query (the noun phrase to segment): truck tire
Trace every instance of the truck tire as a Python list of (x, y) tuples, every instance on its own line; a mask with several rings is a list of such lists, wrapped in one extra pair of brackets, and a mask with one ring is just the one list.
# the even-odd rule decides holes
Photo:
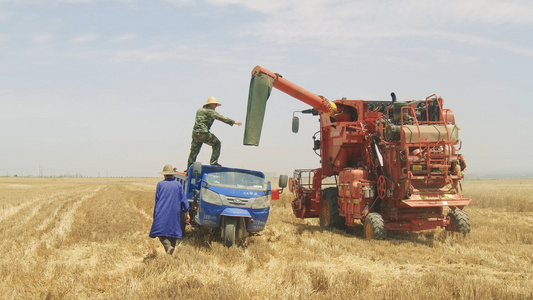
[(224, 244), (226, 247), (230, 247), (234, 245), (235, 244), (236, 236), (235, 237), (236, 229), (236, 219), (234, 218), (227, 218), (225, 223), (224, 232)]
[(457, 232), (462, 233), (465, 235), (469, 233), (470, 233), (470, 222), (467, 213), (462, 210), (457, 208), (457, 209), (448, 213), (448, 217), (450, 220), (452, 224), (452, 228), (455, 228), (456, 233)]
[(380, 214), (375, 212), (372, 212), (367, 215), (364, 222), (364, 235), (367, 240), (375, 239), (378, 240), (382, 240), (386, 239), (387, 232), (386, 232), (384, 220)]
[(345, 224), (345, 218), (340, 216), (339, 214), (338, 193), (338, 189), (335, 187), (330, 187), (323, 190), (322, 193), (321, 208), (319, 217), (320, 221), (320, 226), (324, 228), (332, 228), (343, 229)]

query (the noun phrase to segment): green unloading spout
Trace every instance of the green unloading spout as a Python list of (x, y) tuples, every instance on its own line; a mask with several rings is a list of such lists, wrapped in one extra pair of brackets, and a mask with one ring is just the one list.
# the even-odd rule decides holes
[(274, 80), (272, 77), (262, 73), (257, 74), (252, 74), (250, 84), (244, 134), (243, 145), (249, 145), (258, 146), (259, 144), (264, 118), (266, 108), (266, 104), (271, 92)]
[(314, 94), (285, 79), (281, 75), (272, 72), (257, 65), (252, 71), (252, 75), (249, 92), (247, 112), (243, 145), (253, 145), (258, 146), (262, 129), (263, 121), (266, 107), (266, 103), (273, 87), (309, 105), (320, 114), (325, 114), (329, 116), (333, 115), (336, 111), (336, 106), (334, 102), (328, 102), (325, 98)]

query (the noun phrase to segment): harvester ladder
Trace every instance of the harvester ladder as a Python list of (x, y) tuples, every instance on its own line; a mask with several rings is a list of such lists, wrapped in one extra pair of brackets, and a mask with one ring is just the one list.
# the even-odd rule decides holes
[(444, 144), (440, 144), (442, 145), (431, 147), (427, 147), (426, 165), (428, 177), (438, 177), (443, 176), (443, 178), (448, 178), (448, 159), (450, 155), (447, 152), (448, 147)]

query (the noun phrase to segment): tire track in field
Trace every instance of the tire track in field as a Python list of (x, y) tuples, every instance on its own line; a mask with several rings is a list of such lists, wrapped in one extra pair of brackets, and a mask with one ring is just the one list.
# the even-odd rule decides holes
[(132, 189), (136, 188), (140, 190), (147, 191), (151, 190), (155, 190), (155, 184), (141, 183), (135, 182), (128, 184), (128, 188), (134, 190)]
[(36, 248), (44, 245), (45, 248), (53, 247), (59, 241), (65, 238), (69, 231), (74, 220), (74, 215), (82, 203), (93, 196), (103, 187), (101, 186), (87, 188), (79, 187), (71, 191), (55, 193), (42, 197), (38, 197), (18, 208), (16, 213), (11, 213), (9, 218), (3, 218), (0, 247), (4, 252), (11, 252), (15, 255), (23, 249), (24, 256), (33, 255)]
[(139, 208), (133, 205), (130, 205), (132, 208), (133, 209), (139, 213), (142, 217), (148, 220), (152, 220), (153, 219), (153, 215), (151, 215), (147, 213)]
[(148, 220), (152, 220), (153, 219), (153, 215), (151, 215), (138, 208), (134, 206), (131, 207), (136, 210), (142, 217)]
[[(21, 241), (25, 238), (32, 238), (35, 234), (35, 226), (31, 223), (38, 223), (40, 218), (44, 218), (42, 211), (46, 211), (48, 207), (53, 207), (48, 203), (52, 203), (56, 199), (65, 197), (66, 193), (64, 191), (52, 194), (35, 197), (14, 208), (10, 208), (8, 212), (3, 215), (0, 219), (0, 249), (5, 252), (12, 247), (21, 244), (26, 244)], [(61, 205), (55, 205), (57, 211)]]
[[(152, 190), (155, 196), (155, 189), (154, 185), (151, 185), (139, 183), (135, 183), (123, 187), (128, 191), (124, 191), (125, 194), (130, 193), (134, 193), (135, 197), (139, 198), (138, 192), (152, 192)], [(147, 220), (151, 220), (153, 219), (153, 215), (148, 213), (136, 205), (135, 201), (127, 201), (129, 207), (130, 207), (145, 219)]]
[[(3, 209), (0, 209), (0, 223), (24, 210), (38, 202), (42, 202), (43, 200), (41, 196), (37, 197), (35, 197), (27, 201), (20, 204), (21, 205), (10, 206)], [(55, 193), (51, 195), (46, 196), (45, 200), (46, 199), (52, 199), (61, 195), (66, 194), (63, 192), (58, 192), (60, 193)]]
[[(73, 193), (69, 194), (64, 193), (63, 197), (57, 197), (50, 200), (45, 207), (47, 208), (54, 207), (53, 212), (49, 213), (40, 223), (36, 228), (39, 231), (44, 231), (50, 226), (57, 226), (51, 223), (57, 218), (60, 211), (64, 209), (69, 203), (69, 197), (71, 197)], [(91, 192), (94, 192), (94, 188), (87, 188), (74, 192), (77, 193), (82, 193), (80, 194), (88, 193), (87, 196), (92, 196)]]
[[(81, 191), (77, 191), (76, 194), (82, 194), (81, 197), (78, 195), (74, 195), (75, 200), (61, 215), (57, 224), (48, 232), (43, 234), (39, 239), (46, 243), (47, 247), (51, 247), (55, 246), (58, 242), (62, 241), (67, 236), (71, 229), (71, 227), (75, 220), (74, 217), (79, 208), (84, 201), (93, 197), (100, 192), (100, 190), (104, 188), (104, 186), (99, 186), (95, 187), (92, 187)], [(43, 222), (44, 223), (50, 223), (55, 217), (53, 216)]]

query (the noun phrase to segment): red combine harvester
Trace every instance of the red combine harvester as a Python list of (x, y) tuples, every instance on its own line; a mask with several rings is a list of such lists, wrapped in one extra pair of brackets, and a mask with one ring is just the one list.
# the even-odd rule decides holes
[[(273, 87), (313, 107), (301, 112), (320, 116), (320, 137), (313, 136), (315, 152), (319, 151), (322, 167), (315, 169), (297, 169), (289, 180), (289, 188), (295, 195), (292, 205), (294, 216), (301, 218), (320, 217), (320, 226), (341, 228), (345, 226), (354, 227), (358, 221), (364, 224), (364, 234), (367, 239), (385, 239), (388, 231), (417, 231), (443, 227), (447, 230), (466, 234), (470, 232), (470, 222), (468, 216), (462, 209), (472, 201), (461, 195), (461, 181), (466, 164), (456, 146), (460, 144), (453, 111), (443, 107), (443, 99), (433, 94), (423, 100), (409, 101), (396, 101), (396, 96), (392, 93), (392, 101), (373, 101), (340, 99), (330, 102), (294, 84), (278, 75), (257, 65), (252, 71), (244, 140), (244, 144), (258, 146), (261, 132), (266, 103)], [(298, 118), (293, 116), (293, 131), (298, 132)]]

